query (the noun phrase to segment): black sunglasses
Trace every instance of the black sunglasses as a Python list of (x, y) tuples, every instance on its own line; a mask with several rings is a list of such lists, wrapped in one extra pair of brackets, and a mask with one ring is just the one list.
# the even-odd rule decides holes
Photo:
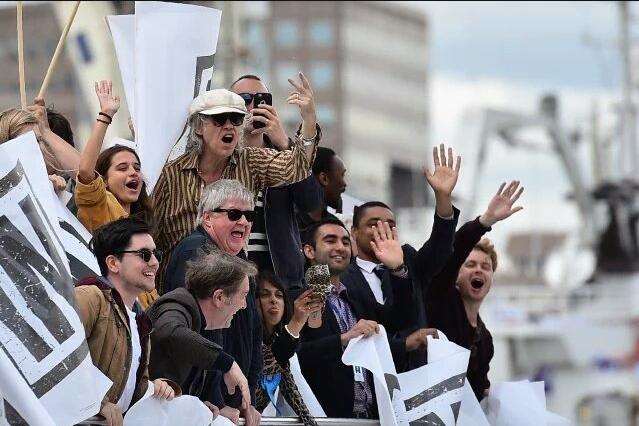
[(121, 254), (128, 253), (134, 254), (140, 257), (143, 261), (147, 263), (151, 261), (151, 256), (154, 255), (158, 262), (161, 262), (162, 256), (162, 252), (156, 249), (152, 250), (145, 248), (135, 250), (125, 250), (117, 252), (117, 254)]
[(255, 212), (252, 210), (247, 210), (245, 211), (237, 209), (228, 209), (218, 208), (213, 210), (213, 212), (219, 212), (217, 213), (223, 212), (227, 213), (228, 219), (232, 221), (236, 221), (240, 220), (243, 215), (248, 222), (253, 222), (255, 217)]
[(244, 120), (244, 114), (231, 112), (229, 113), (224, 113), (212, 115), (208, 116), (213, 123), (218, 127), (223, 127), (226, 123), (228, 119), (233, 126), (239, 126), (243, 124)]
[(250, 105), (250, 104), (256, 96), (259, 98), (265, 98), (271, 95), (270, 93), (261, 93), (259, 92), (254, 94), (250, 93), (239, 93), (239, 97), (240, 96), (244, 99), (246, 106)]

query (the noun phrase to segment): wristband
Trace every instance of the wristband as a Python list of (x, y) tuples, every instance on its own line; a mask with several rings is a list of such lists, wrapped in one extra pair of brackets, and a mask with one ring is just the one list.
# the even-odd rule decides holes
[(112, 124), (110, 122), (103, 120), (99, 118), (96, 119), (96, 120), (105, 124), (108, 126), (110, 124)]
[(297, 336), (295, 335), (289, 330), (288, 325), (284, 325), (284, 328), (290, 336), (291, 336), (295, 339), (299, 339), (299, 333)]
[(100, 115), (108, 118), (109, 122), (112, 122), (112, 116), (109, 116), (109, 115), (105, 113), (100, 111), (98, 114)]

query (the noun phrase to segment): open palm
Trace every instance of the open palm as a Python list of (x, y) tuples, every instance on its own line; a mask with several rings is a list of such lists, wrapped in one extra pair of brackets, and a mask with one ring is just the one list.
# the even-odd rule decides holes
[(435, 168), (432, 174), (429, 169), (424, 169), (424, 176), (429, 184), (436, 193), (441, 194), (450, 195), (455, 187), (458, 177), (461, 164), (461, 157), (457, 155), (457, 160), (455, 165), (452, 147), (448, 149), (448, 157), (445, 150), (444, 144), (440, 144), (439, 149), (436, 147), (433, 148), (433, 157)]
[(513, 205), (519, 198), (523, 192), (524, 188), (523, 187), (519, 188), (520, 181), (512, 181), (506, 188), (506, 183), (502, 183), (497, 192), (491, 200), (486, 210), (480, 220), (486, 225), (491, 226), (497, 222), (505, 219), (524, 208), (520, 206), (513, 207)]

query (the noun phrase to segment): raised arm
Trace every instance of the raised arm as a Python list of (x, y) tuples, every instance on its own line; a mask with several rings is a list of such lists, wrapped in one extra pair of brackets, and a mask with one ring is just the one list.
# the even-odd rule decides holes
[(108, 126), (111, 120), (120, 107), (120, 98), (112, 94), (112, 81), (104, 80), (99, 83), (95, 82), (95, 89), (100, 105), (101, 113), (95, 122), (90, 136), (82, 152), (80, 159), (78, 175), (79, 181), (85, 184), (91, 183), (95, 178), (95, 168)]
[[(302, 120), (301, 135), (304, 140), (315, 140), (318, 134), (316, 110), (314, 102), (314, 94), (309, 81), (303, 73), (299, 71), (299, 76), (300, 82), (297, 82), (292, 79), (288, 79), (289, 83), (295, 88), (289, 95), (286, 102), (299, 107)], [(312, 164), (315, 147), (310, 144), (304, 148), (308, 161)]]
[(524, 188), (519, 186), (520, 181), (512, 181), (506, 188), (506, 183), (502, 183), (497, 192), (491, 200), (484, 213), (477, 218), (464, 224), (455, 234), (454, 249), (452, 256), (450, 256), (443, 270), (435, 277), (430, 285), (429, 291), (434, 292), (441, 291), (445, 291), (455, 282), (460, 268), (474, 247), (481, 239), (483, 235), (491, 230), (492, 225), (502, 220), (506, 219), (524, 208), (521, 206), (512, 207), (519, 198), (523, 192)]
[(58, 174), (63, 174), (68, 177), (73, 176), (78, 167), (80, 155), (76, 149), (53, 132), (49, 127), (47, 113), (44, 99), (40, 98), (36, 98), (33, 105), (27, 107), (27, 110), (33, 113), (36, 117), (38, 121), (38, 131), (41, 137), (41, 150), (47, 164), (49, 174), (53, 173)]

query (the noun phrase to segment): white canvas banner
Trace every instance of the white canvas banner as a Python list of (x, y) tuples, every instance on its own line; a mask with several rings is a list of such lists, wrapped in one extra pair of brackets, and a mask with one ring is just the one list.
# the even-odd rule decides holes
[(23, 170), (30, 180), (36, 197), (43, 206), (45, 215), (54, 226), (54, 230), (60, 239), (68, 260), (71, 274), (75, 282), (88, 276), (99, 274), (99, 267), (96, 259), (89, 247), (91, 235), (73, 214), (66, 207), (64, 200), (57, 197), (48, 178), (46, 167), (34, 134), (30, 132), (4, 144), (0, 147), (1, 158), (20, 160)]
[[(319, 402), (308, 384), (301, 371), (297, 354), (294, 354), (289, 361), (289, 367), (295, 383), (304, 402), (312, 417), (327, 417)], [(278, 405), (277, 410), (273, 403), (269, 403), (262, 413), (263, 416), (268, 417), (278, 417), (278, 412), (276, 410), (295, 413), (285, 400), (279, 393), (279, 385), (274, 394), (274, 398)], [(284, 410), (280, 407), (280, 403), (284, 406)], [(291, 414), (294, 416), (297, 414)]]
[(106, 17), (106, 21), (114, 43), (116, 56), (118, 63), (126, 99), (130, 115), (133, 119), (135, 116), (135, 99), (134, 95), (135, 77), (135, 53), (134, 49), (135, 43), (135, 15), (115, 15)]
[(153, 397), (153, 383), (149, 382), (147, 393), (128, 410), (124, 418), (124, 426), (231, 426), (235, 424), (225, 417), (219, 416), (213, 420), (213, 414), (197, 397), (185, 395), (178, 397), (168, 401)]
[[(47, 424), (42, 415), (45, 411), (57, 425), (72, 425), (99, 412), (101, 400), (112, 383), (91, 363), (83, 326), (74, 307), (73, 280), (65, 249), (60, 236), (63, 232), (58, 217), (60, 204), (51, 187), (34, 134), (30, 132), (0, 146), (0, 350), (4, 374), (8, 369), (18, 380), (0, 380), (0, 387), (7, 400), (18, 401), (17, 412), (8, 407), (8, 418), (41, 418), (36, 424)], [(35, 165), (41, 165), (40, 171)]]
[(411, 371), (398, 374), (394, 366), (385, 330), (380, 325), (380, 333), (368, 338), (352, 339), (344, 352), (342, 359), (344, 364), (363, 367), (370, 371), (373, 375), (381, 425), (406, 425), (422, 423), (452, 426), (456, 424), (462, 410), (462, 401), (469, 401), (469, 407), (463, 409), (465, 413), (464, 417), (474, 425), (486, 424), (484, 416), (469, 399), (468, 391), (470, 387), (466, 385), (466, 372), (470, 352), (444, 339), (435, 346), (429, 339), (429, 354), (431, 345), (438, 353), (427, 365)]
[(546, 400), (544, 386), (544, 382), (517, 381), (519, 382), (503, 382), (492, 385), (488, 396), (482, 400), (482, 405), (489, 421), (491, 426), (530, 426), (534, 425), (549, 426), (567, 426), (571, 423), (566, 419), (546, 410)]
[(137, 143), (148, 190), (152, 191), (172, 147), (182, 133), (188, 116), (188, 108), (192, 100), (202, 91), (210, 87), (210, 81), (214, 68), (214, 62), (221, 18), (221, 11), (207, 7), (185, 4), (137, 1), (135, 15), (135, 35), (134, 94), (135, 112), (134, 119)]

